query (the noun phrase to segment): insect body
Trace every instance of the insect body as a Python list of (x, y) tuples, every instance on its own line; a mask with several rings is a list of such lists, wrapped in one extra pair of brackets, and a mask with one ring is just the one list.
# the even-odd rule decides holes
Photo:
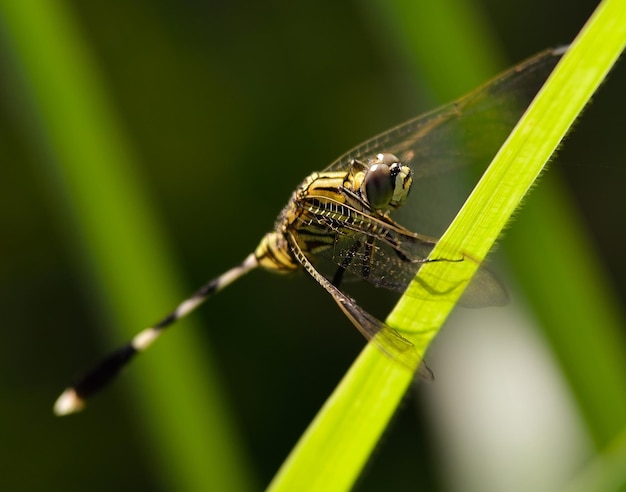
[[(330, 294), (343, 312), (367, 339), (373, 339), (386, 354), (410, 367), (415, 367), (417, 359), (413, 346), (398, 333), (371, 315), (340, 289), (346, 273), (380, 287), (401, 292), (405, 290), (425, 261), (462, 261), (466, 258), (427, 258), (437, 240), (409, 230), (389, 217), (396, 209), (409, 208), (411, 213), (421, 213), (406, 205), (411, 191), (424, 176), (451, 171), (472, 163), (487, 165), (561, 56), (564, 49), (543, 52), (508, 71), (460, 100), (398, 126), (360, 145), (341, 157), (323, 171), (310, 174), (295, 191), (276, 221), (274, 230), (265, 235), (256, 249), (242, 263), (209, 282), (157, 324), (140, 332), (128, 343), (105, 358), (57, 399), (53, 411), (58, 415), (73, 413), (83, 408), (85, 400), (105, 386), (140, 352), (149, 347), (170, 325), (193, 310), (208, 298), (256, 267), (277, 273), (289, 273), (303, 269)], [(480, 269), (464, 295), (466, 303), (477, 306), (501, 303), (505, 296), (499, 283), (484, 269)], [(322, 273), (318, 266), (321, 261), (333, 266), (329, 273)]]

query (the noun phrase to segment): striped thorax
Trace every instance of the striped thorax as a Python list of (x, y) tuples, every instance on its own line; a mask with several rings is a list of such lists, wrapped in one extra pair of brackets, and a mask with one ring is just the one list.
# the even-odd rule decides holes
[(371, 228), (376, 222), (393, 223), (386, 215), (389, 210), (396, 209), (405, 203), (413, 181), (411, 167), (401, 163), (395, 155), (388, 153), (381, 153), (366, 161), (352, 160), (347, 171), (316, 172), (308, 176), (293, 194), (290, 200), (279, 216), (274, 231), (265, 236), (255, 251), (259, 264), (265, 269), (280, 273), (288, 273), (298, 269), (302, 266), (295, 256), (288, 239), (289, 233), (298, 240), (302, 252), (308, 257), (332, 246), (338, 233), (349, 233), (351, 227), (363, 228), (369, 217), (373, 218)]

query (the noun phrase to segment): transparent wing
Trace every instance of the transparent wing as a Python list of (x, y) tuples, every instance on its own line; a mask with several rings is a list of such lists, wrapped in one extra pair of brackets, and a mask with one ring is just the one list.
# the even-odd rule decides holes
[(375, 137), (354, 148), (333, 162), (326, 171), (345, 170), (353, 159), (364, 160), (380, 152), (389, 152), (412, 165), (416, 178), (449, 171), (467, 165), (487, 165), (493, 157), (545, 81), (565, 50), (561, 49), (547, 50), (512, 68), (459, 100), (406, 122)]
[(362, 309), (358, 305), (355, 301), (329, 282), (323, 275), (319, 273), (302, 250), (295, 236), (290, 235), (288, 239), (292, 252), (304, 268), (332, 297), (342, 311), (367, 340), (372, 340), (384, 354), (406, 366), (406, 368), (412, 371), (418, 370), (419, 375), (427, 379), (432, 379), (432, 373), (424, 363), (420, 363), (420, 358), (413, 344), (402, 336), (395, 330)]
[(436, 240), (397, 228), (388, 226), (380, 227), (374, 232), (372, 227), (358, 225), (350, 230), (340, 230), (336, 232), (334, 248), (321, 251), (319, 255), (330, 259), (338, 267), (343, 269), (347, 272), (380, 287), (400, 292), (404, 292), (429, 254), (435, 244)]
[[(436, 243), (435, 239), (409, 231), (374, 211), (362, 212), (354, 210), (352, 224), (348, 227), (332, 227), (334, 238), (334, 245), (318, 251), (314, 256), (314, 261), (319, 264), (319, 271), (327, 278), (337, 285), (343, 281), (344, 274), (356, 276), (376, 286), (401, 293), (405, 291), (427, 258)], [(505, 288), (489, 270), (483, 267), (478, 270), (459, 302), (466, 307), (480, 307), (505, 304), (508, 298)], [(443, 261), (474, 261), (467, 257), (439, 259)]]

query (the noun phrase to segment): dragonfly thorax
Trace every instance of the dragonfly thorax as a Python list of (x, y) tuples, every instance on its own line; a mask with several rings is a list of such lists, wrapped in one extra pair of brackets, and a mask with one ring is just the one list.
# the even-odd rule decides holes
[(380, 210), (397, 209), (405, 203), (413, 182), (413, 171), (408, 165), (402, 164), (398, 158), (394, 155), (389, 153), (379, 153), (371, 161), (364, 175), (360, 188), (361, 194), (364, 200), (375, 210)]
[[(389, 222), (385, 212), (404, 206), (413, 181), (413, 170), (391, 153), (380, 153), (365, 161), (351, 160), (347, 171), (324, 171), (314, 173), (307, 177), (296, 190), (275, 223), (275, 230), (267, 234), (254, 252), (260, 267), (279, 273), (289, 273), (297, 270), (302, 266), (298, 254), (311, 257), (335, 247), (335, 243), (343, 236), (361, 228), (379, 229), (381, 222)], [(296, 247), (294, 241), (299, 243)]]

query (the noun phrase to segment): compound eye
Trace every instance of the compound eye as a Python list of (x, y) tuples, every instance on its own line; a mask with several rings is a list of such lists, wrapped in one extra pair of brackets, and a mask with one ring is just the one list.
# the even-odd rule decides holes
[(394, 189), (394, 180), (391, 174), (388, 164), (373, 164), (366, 175), (362, 186), (365, 196), (365, 198), (373, 209), (378, 210), (388, 207), (390, 202), (393, 197)]

